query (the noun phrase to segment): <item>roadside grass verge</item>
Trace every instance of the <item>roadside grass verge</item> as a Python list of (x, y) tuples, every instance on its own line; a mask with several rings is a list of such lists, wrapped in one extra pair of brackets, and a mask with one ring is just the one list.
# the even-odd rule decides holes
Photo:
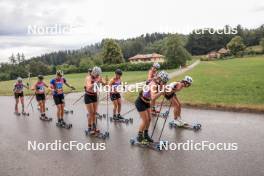
[[(189, 71), (182, 76), (172, 78), (171, 82), (174, 81), (181, 80), (186, 75), (193, 77), (194, 82), (192, 86), (183, 90), (177, 94), (180, 100), (186, 105), (194, 107), (207, 108), (241, 111), (245, 111), (264, 112), (264, 56), (259, 56), (255, 57), (249, 57), (215, 61), (202, 62), (192, 70)], [(137, 93), (126, 93), (125, 98), (130, 101), (134, 101), (136, 99)]]

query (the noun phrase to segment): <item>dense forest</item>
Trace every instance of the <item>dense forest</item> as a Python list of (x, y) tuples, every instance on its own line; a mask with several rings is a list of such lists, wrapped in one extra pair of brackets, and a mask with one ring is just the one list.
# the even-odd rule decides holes
[[(239, 25), (236, 27), (237, 33), (235, 34), (225, 34), (211, 33), (207, 30), (202, 33), (197, 34), (197, 30), (187, 35), (180, 34), (160, 33), (145, 34), (135, 38), (130, 38), (125, 40), (105, 39), (98, 43), (92, 44), (76, 50), (67, 50), (49, 53), (26, 60), (23, 53), (10, 56), (9, 63), (0, 63), (0, 80), (5, 80), (14, 79), (18, 76), (25, 77), (30, 73), (34, 76), (41, 74), (53, 74), (58, 69), (62, 69), (65, 73), (86, 72), (88, 68), (99, 64), (104, 70), (111, 70), (115, 68), (117, 63), (119, 67), (120, 67), (126, 70), (132, 70), (147, 69), (150, 65), (141, 66), (135, 66), (126, 63), (129, 58), (137, 54), (152, 53), (158, 53), (166, 56), (167, 61), (163, 66), (167, 68), (170, 67), (174, 68), (180, 65), (184, 65), (191, 55), (204, 55), (211, 51), (215, 51), (221, 48), (231, 46), (237, 47), (235, 49), (243, 50), (243, 48), (260, 44), (264, 45), (264, 25), (261, 26), (255, 29), (246, 29)], [(234, 37), (240, 37), (232, 41), (234, 44), (229, 44)], [(231, 26), (227, 26), (221, 31), (223, 31)], [(239, 49), (236, 45), (238, 44), (236, 42), (240, 43)]]

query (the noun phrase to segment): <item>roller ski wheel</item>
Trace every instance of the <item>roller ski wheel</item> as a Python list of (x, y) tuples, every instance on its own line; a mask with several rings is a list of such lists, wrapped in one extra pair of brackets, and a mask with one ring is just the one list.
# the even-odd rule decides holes
[[(40, 108), (38, 106), (37, 110), (40, 111)], [(48, 108), (46, 106), (45, 110), (48, 111)]]
[(133, 122), (133, 118), (129, 118), (129, 120), (132, 124)]
[(67, 114), (73, 114), (73, 110), (64, 109), (64, 113)]
[(193, 128), (196, 132), (197, 131), (201, 129), (201, 124), (197, 124), (193, 126)]
[(169, 122), (169, 127), (172, 128), (173, 128), (173, 122)]
[(18, 112), (14, 112), (14, 113), (16, 116), (20, 116), (22, 114)]
[(169, 116), (169, 112), (167, 111), (164, 113), (162, 113), (162, 117), (165, 118), (167, 118)]
[(130, 144), (133, 145), (135, 144), (135, 140), (134, 139), (130, 139)]
[(25, 116), (29, 116), (29, 113), (27, 112), (22, 112), (21, 115)]
[(126, 119), (124, 120), (127, 125), (129, 123), (129, 119)]
[(105, 136), (108, 137), (110, 136), (110, 133), (109, 132), (105, 132)]

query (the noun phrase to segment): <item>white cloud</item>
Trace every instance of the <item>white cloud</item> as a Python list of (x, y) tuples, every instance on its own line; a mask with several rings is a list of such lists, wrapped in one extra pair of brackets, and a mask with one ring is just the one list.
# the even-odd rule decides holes
[[(145, 33), (158, 32), (176, 32), (187, 33), (195, 28), (208, 27), (221, 28), (227, 24), (233, 26), (240, 24), (245, 27), (256, 27), (264, 23), (264, 15), (263, 11), (264, 3), (260, 0), (251, 0), (237, 1), (223, 0), (219, 1), (213, 0), (186, 0), (182, 1), (168, 0), (125, 0), (95, 0), (56, 0), (58, 1), (50, 0), (41, 1), (29, 0), (2, 0), (0, 3), (0, 16), (2, 17), (0, 21), (0, 59), (5, 60), (12, 52), (20, 51), (24, 51), (27, 56), (39, 55), (45, 52), (50, 51), (67, 48), (77, 48), (89, 43), (98, 42), (103, 38), (107, 37), (116, 38), (125, 38), (134, 37)], [(51, 25), (53, 24), (64, 24), (73, 26), (71, 33), (67, 35), (57, 36), (30, 36), (26, 35), (28, 25)]]

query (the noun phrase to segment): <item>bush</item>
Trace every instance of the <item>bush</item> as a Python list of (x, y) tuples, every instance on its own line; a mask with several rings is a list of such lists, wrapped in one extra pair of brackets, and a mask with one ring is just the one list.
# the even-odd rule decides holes
[(77, 73), (80, 72), (80, 68), (79, 70), (76, 66), (72, 65), (64, 64), (63, 65), (59, 65), (55, 68), (58, 70), (62, 70), (65, 74), (73, 73)]
[(10, 75), (7, 73), (0, 73), (0, 79), (1, 81), (10, 80)]
[[(152, 67), (153, 63), (140, 63), (136, 64), (128, 63), (123, 63), (121, 64), (101, 65), (102, 71), (114, 71), (118, 68), (119, 68), (124, 71), (143, 71), (148, 70)], [(176, 67), (172, 65), (167, 63), (162, 63), (161, 65), (161, 69), (171, 69)]]

